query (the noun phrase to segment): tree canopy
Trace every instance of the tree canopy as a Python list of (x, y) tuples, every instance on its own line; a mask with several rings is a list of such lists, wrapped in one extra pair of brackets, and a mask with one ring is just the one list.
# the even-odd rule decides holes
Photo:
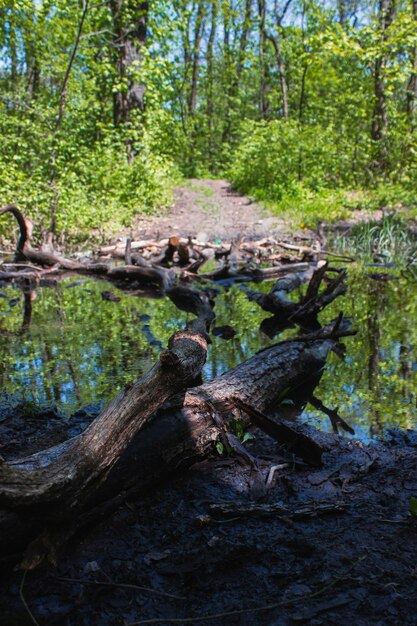
[(181, 175), (192, 176), (227, 174), (240, 190), (274, 202), (299, 201), (313, 193), (337, 189), (374, 189), (380, 182), (411, 190), (416, 181), (417, 59), (417, 3), (392, 0), (365, 2), (358, 0), (185, 0), (141, 2), (114, 0), (96, 4), (88, 0), (0, 0), (0, 138), (0, 190), (3, 203), (15, 202), (25, 207), (44, 233), (51, 232), (62, 240), (90, 236), (104, 237), (110, 230), (129, 223), (133, 215), (168, 203), (170, 183)]

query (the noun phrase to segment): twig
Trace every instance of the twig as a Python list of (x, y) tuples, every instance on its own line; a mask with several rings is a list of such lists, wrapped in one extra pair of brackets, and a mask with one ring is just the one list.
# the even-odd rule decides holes
[(285, 506), (280, 503), (264, 503), (225, 502), (217, 504), (209, 505), (210, 513), (221, 515), (245, 515), (268, 516), (283, 515), (288, 519), (301, 519), (323, 515), (344, 512), (346, 507), (343, 502), (327, 503), (329, 502), (308, 503), (292, 509)]
[(44, 270), (31, 264), (19, 263), (2, 263), (2, 267), (18, 267), (28, 269), (32, 269), (35, 271), (42, 273)]
[(338, 413), (338, 408), (332, 409), (326, 407), (320, 399), (312, 395), (308, 401), (313, 407), (327, 415), (330, 418), (333, 430), (337, 435), (338, 431), (338, 425), (340, 425), (344, 431), (348, 432), (353, 435), (356, 434), (354, 430)]
[(170, 598), (181, 600), (186, 600), (185, 597), (167, 593), (152, 588), (125, 583), (104, 582), (81, 579), (66, 577), (58, 577), (57, 580), (82, 584), (101, 586), (106, 586), (120, 588), (130, 589), (139, 591), (143, 591)]
[[(268, 346), (260, 350), (255, 354), (259, 354), (272, 348), (288, 344), (289, 343), (307, 343), (320, 340), (337, 339), (344, 337), (357, 335), (357, 331), (343, 326), (340, 329), (341, 323), (338, 318), (324, 327), (303, 336), (296, 336)], [(335, 331), (335, 325), (339, 328)], [(349, 321), (344, 319), (341, 321)]]
[(284, 469), (290, 466), (289, 465), (288, 463), (281, 463), (283, 464), (275, 465), (271, 466), (268, 475), (266, 483), (266, 487), (270, 487), (272, 483), (274, 478), (275, 472), (281, 469)]
[(23, 591), (25, 581), (27, 573), (28, 570), (25, 570), (22, 579), (19, 590), (19, 595), (23, 605), (27, 612), (32, 622), (35, 626), (40, 626), (39, 623), (34, 616), (29, 607), (24, 596)]
[(320, 596), (346, 578), (347, 575), (360, 563), (368, 557), (364, 555), (357, 560), (343, 575), (338, 577), (331, 581), (321, 588), (314, 592), (308, 593), (302, 596), (295, 597), (279, 602), (263, 606), (246, 609), (240, 609), (202, 616), (197, 616), (186, 618), (155, 618), (130, 622), (125, 626), (140, 626), (146, 624), (169, 623), (178, 623), (182, 624), (217, 619), (225, 617), (240, 615), (270, 610), (292, 605), (306, 600), (313, 599)]

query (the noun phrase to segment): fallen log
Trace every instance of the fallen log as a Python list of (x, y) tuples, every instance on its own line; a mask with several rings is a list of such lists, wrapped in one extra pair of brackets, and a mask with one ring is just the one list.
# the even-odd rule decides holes
[[(22, 548), (47, 529), (51, 536), (57, 533), (62, 540), (63, 528), (71, 528), (71, 532), (120, 503), (128, 493), (137, 492), (206, 456), (212, 452), (222, 430), (212, 417), (216, 407), (233, 403), (228, 416), (243, 415), (237, 401), (271, 415), (282, 400), (283, 392), (293, 389), (298, 393), (312, 374), (322, 371), (328, 354), (338, 340), (332, 329), (325, 329), (310, 338), (284, 342), (265, 350), (213, 381), (188, 390), (179, 396), (155, 417), (155, 413), (165, 400), (191, 384), (203, 367), (207, 348), (206, 335), (207, 321), (199, 318), (190, 323), (188, 330), (176, 333), (171, 339), (167, 350), (161, 353), (159, 361), (144, 378), (125, 388), (81, 435), (60, 445), (27, 458), (0, 464), (0, 555), (6, 555)], [(323, 449), (323, 435), (305, 426), (304, 446), (309, 437), (317, 453), (318, 448)], [(251, 416), (246, 414), (242, 417), (249, 425)]]
[[(125, 265), (107, 269), (106, 276), (109, 280), (124, 281), (130, 282), (133, 280), (145, 285), (154, 285), (158, 287), (162, 290), (170, 289), (174, 285), (176, 278), (176, 274), (174, 270), (168, 270), (164, 268), (130, 265)], [(89, 269), (87, 265), (85, 272), (89, 272)]]

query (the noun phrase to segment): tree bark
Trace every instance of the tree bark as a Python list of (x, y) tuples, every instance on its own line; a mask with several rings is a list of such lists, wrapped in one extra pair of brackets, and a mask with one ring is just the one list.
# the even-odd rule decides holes
[(270, 105), (268, 95), (269, 86), (268, 81), (269, 75), (267, 58), (266, 57), (266, 38), (265, 34), (266, 20), (266, 13), (265, 0), (258, 0), (259, 32), (259, 53), (260, 75), (259, 98), (260, 115), (262, 119), (266, 119), (269, 115)]
[(146, 41), (147, 31), (147, 20), (149, 8), (149, 2), (135, 2), (131, 0), (111, 0), (110, 5), (112, 14), (114, 31), (114, 44), (117, 52), (115, 62), (118, 79), (120, 86), (114, 94), (113, 107), (114, 124), (116, 127), (127, 122), (135, 110), (144, 111), (144, 98), (146, 88), (144, 84), (139, 83), (135, 75), (142, 62), (142, 49)]
[[(407, 113), (409, 120), (410, 129), (413, 130), (415, 126), (415, 113), (417, 105), (417, 47), (415, 44), (412, 48), (410, 58), (412, 68), (407, 87)], [(412, 0), (412, 15), (415, 22), (417, 25), (417, 0)]]
[(286, 75), (286, 71), (283, 56), (282, 56), (280, 43), (278, 37), (272, 35), (272, 34), (265, 32), (265, 36), (272, 44), (274, 49), (275, 55), (280, 78), (280, 82), (282, 101), (282, 114), (283, 118), (288, 118), (289, 113), (288, 96), (288, 89)]
[(204, 4), (203, 0), (200, 0), (198, 5), (195, 24), (193, 49), (192, 58), (192, 65), (191, 88), (188, 105), (189, 114), (193, 115), (196, 109), (197, 103), (197, 97), (198, 81), (200, 61), (200, 51), (202, 34), (204, 11)]
[(215, 153), (215, 137), (214, 94), (213, 69), (213, 64), (214, 58), (213, 49), (215, 38), (217, 23), (217, 3), (213, 2), (212, 6), (210, 31), (207, 46), (207, 53), (206, 57), (207, 61), (207, 68), (206, 72), (207, 76), (207, 112), (209, 136), (208, 139), (208, 149), (209, 165), (212, 171), (214, 171), (215, 161), (214, 157)]
[(74, 44), (68, 62), (60, 90), (58, 112), (52, 137), (51, 162), (51, 167), (49, 184), (54, 193), (51, 204), (51, 210), (49, 232), (53, 238), (56, 233), (56, 214), (58, 206), (58, 191), (56, 187), (57, 163), (57, 153), (58, 147), (57, 143), (58, 135), (60, 131), (64, 113), (67, 95), (67, 88), (69, 79), (78, 49), (84, 24), (86, 19), (89, 8), (89, 0), (82, 0), (82, 9), (77, 29)]
[[(386, 96), (385, 74), (385, 70), (387, 63), (387, 58), (385, 53), (381, 52), (375, 61), (374, 74), (374, 88), (375, 102), (373, 112), (371, 132), (371, 138), (378, 143), (377, 164), (378, 169), (384, 170), (386, 166), (388, 157), (387, 148), (385, 141), (388, 123)], [(387, 30), (392, 23), (395, 15), (396, 7), (396, 0), (379, 0), (379, 31), (381, 44), (386, 43), (387, 34)]]
[(239, 87), (240, 81), (242, 75), (248, 37), (251, 21), (252, 4), (252, 0), (246, 0), (245, 4), (244, 19), (242, 25), (242, 29), (240, 38), (239, 42), (239, 46), (238, 59), (236, 67), (236, 80), (235, 84), (237, 89)]
[(261, 22), (265, 39), (269, 41), (273, 47), (279, 74), (280, 85), (282, 101), (282, 114), (283, 118), (288, 118), (289, 113), (288, 94), (288, 88), (285, 64), (281, 49), (279, 34), (279, 29), (292, 0), (287, 0), (285, 5), (281, 14), (278, 13), (278, 9), (276, 6), (276, 36), (269, 32), (266, 26), (265, 11), (265, 6), (261, 0), (259, 3), (260, 8)]

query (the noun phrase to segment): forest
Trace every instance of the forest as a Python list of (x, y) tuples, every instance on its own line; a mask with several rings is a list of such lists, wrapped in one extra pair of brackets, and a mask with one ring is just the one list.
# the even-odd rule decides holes
[(319, 218), (336, 219), (358, 206), (395, 206), (400, 203), (415, 209), (416, 157), (417, 46), (416, 35), (416, 2), (343, 0), (328, 2), (309, 0), (239, 0), (135, 2), (9, 1), (1, 1), (0, 40), (1, 127), (0, 195), (27, 208), (42, 232), (50, 232), (62, 242), (86, 239), (90, 234), (103, 239), (138, 213), (147, 213), (169, 204), (172, 182), (182, 177), (227, 176), (236, 188), (290, 213), (302, 205), (311, 225)]
[(417, 0), (102, 0), (0, 0), (0, 621), (3, 626), (137, 626), (141, 624), (245, 626), (415, 624), (417, 496)]

